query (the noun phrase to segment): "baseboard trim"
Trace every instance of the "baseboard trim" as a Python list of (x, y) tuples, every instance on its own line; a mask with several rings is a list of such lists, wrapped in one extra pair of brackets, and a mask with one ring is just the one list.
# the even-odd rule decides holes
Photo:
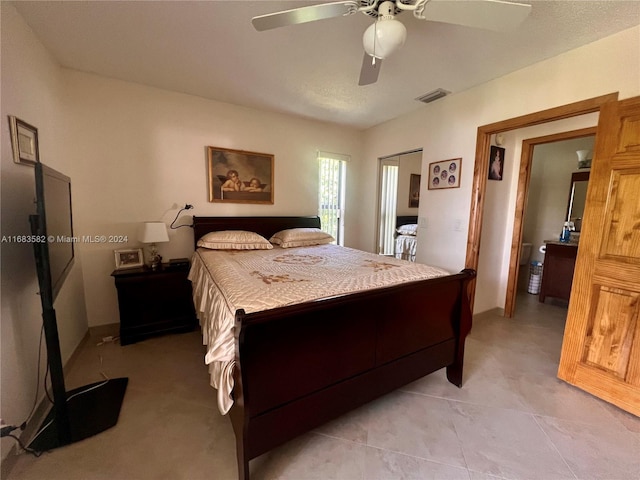
[(107, 324), (95, 326), (89, 328), (89, 335), (94, 338), (98, 339), (102, 339), (104, 337), (111, 336), (114, 338), (119, 336), (120, 323), (110, 323), (112, 324)]
[(493, 315), (504, 316), (505, 310), (504, 308), (496, 307), (493, 308), (482, 312), (477, 312), (473, 314), (473, 319), (479, 319), (485, 316), (489, 315)]

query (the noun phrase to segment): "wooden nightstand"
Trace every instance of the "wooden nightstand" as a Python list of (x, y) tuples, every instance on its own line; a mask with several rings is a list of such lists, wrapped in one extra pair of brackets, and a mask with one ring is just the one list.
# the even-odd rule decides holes
[(145, 267), (132, 269), (118, 270), (112, 272), (117, 290), (120, 316), (120, 337), (121, 345), (129, 344), (156, 335), (189, 331), (195, 328), (197, 322), (192, 297), (191, 283), (187, 279), (190, 266), (168, 269), (164, 263), (163, 268), (157, 271), (153, 271)]

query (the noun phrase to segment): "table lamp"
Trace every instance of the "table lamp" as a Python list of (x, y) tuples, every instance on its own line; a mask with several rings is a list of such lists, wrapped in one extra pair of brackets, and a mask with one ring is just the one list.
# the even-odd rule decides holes
[(140, 231), (139, 240), (143, 243), (149, 244), (150, 255), (149, 258), (149, 265), (152, 270), (156, 270), (160, 268), (162, 258), (159, 254), (156, 248), (156, 243), (168, 242), (169, 240), (165, 223), (161, 222), (144, 222)]

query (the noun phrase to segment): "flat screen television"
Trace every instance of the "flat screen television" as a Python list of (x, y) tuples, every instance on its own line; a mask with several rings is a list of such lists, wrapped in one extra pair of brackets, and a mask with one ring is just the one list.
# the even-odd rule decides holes
[(55, 299), (74, 262), (74, 244), (71, 193), (71, 181), (69, 177), (41, 163), (35, 163), (36, 205), (37, 215), (33, 222), (32, 233), (38, 237), (34, 240), (40, 243), (41, 262), (44, 263), (40, 280), (41, 295), (47, 291), (51, 293), (51, 303)]
[(53, 303), (74, 263), (74, 243), (71, 196), (71, 182), (69, 177), (41, 163), (35, 163), (36, 214), (29, 217), (33, 242), (43, 315), (43, 325), (47, 348), (47, 359), (53, 395), (53, 406), (29, 446), (33, 451), (40, 452), (78, 441), (101, 432), (116, 424), (129, 378), (116, 378), (77, 388), (69, 392), (65, 390), (64, 376), (57, 321)]

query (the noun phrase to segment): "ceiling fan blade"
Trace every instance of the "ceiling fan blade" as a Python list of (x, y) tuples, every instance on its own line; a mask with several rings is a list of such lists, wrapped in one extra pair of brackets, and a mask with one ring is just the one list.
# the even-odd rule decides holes
[(262, 31), (289, 25), (305, 23), (330, 18), (348, 15), (356, 12), (360, 4), (354, 0), (346, 0), (303, 7), (254, 17), (251, 22), (256, 30)]
[(496, 31), (506, 31), (515, 29), (529, 14), (531, 10), (531, 5), (495, 0), (432, 0), (427, 3), (422, 15), (427, 20), (454, 24)]
[(374, 64), (373, 58), (365, 52), (362, 64), (362, 66), (358, 85), (362, 86), (372, 84), (377, 81), (382, 63), (382, 59), (376, 58)]

